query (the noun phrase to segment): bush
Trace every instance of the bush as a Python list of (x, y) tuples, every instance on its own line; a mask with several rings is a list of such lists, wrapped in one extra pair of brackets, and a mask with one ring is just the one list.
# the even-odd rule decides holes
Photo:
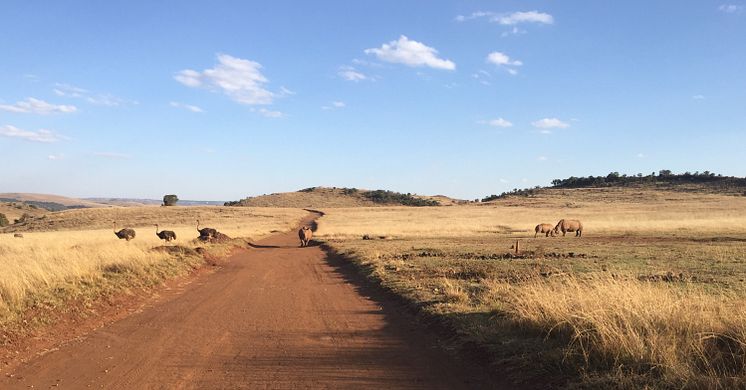
[(171, 195), (165, 195), (163, 198), (163, 206), (173, 206), (177, 203), (179, 199), (178, 199), (177, 195), (169, 194)]
[(10, 224), (5, 214), (0, 213), (0, 227), (8, 226)]
[(409, 206), (415, 206), (419, 207), (424, 206), (438, 206), (440, 203), (434, 200), (423, 199), (415, 197), (410, 194), (403, 194), (396, 192), (384, 190), (377, 190), (364, 193), (365, 197), (376, 203), (389, 204), (399, 204)]

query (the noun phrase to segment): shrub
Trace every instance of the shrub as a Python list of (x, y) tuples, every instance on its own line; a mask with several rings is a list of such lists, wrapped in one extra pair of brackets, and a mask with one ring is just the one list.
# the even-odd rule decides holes
[(0, 227), (8, 226), (10, 224), (5, 214), (0, 213)]
[(179, 199), (178, 199), (177, 195), (171, 194), (163, 196), (163, 205), (166, 206), (173, 206), (177, 203)]
[(434, 200), (423, 199), (415, 197), (410, 194), (404, 194), (396, 192), (384, 190), (377, 190), (364, 193), (365, 197), (376, 203), (389, 204), (398, 204), (410, 206), (415, 206), (419, 207), (424, 206), (438, 206), (440, 203)]

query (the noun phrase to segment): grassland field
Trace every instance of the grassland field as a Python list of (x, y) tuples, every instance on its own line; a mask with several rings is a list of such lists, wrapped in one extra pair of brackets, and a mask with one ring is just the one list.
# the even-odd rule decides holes
[[(354, 262), (376, 282), (404, 298), (424, 314), (446, 325), (455, 335), (449, 347), (467, 350), (477, 349), (497, 369), (512, 370), (514, 379), (535, 383), (536, 379), (563, 386), (583, 388), (739, 388), (746, 386), (746, 282), (746, 197), (621, 189), (549, 190), (541, 196), (509, 198), (476, 206), (425, 208), (365, 208), (329, 209), (320, 222), (317, 237)], [(533, 237), (536, 223), (555, 223), (562, 218), (578, 218), (584, 223), (583, 237)], [(511, 248), (518, 239), (522, 251), (517, 257)]]
[[(740, 388), (746, 387), (746, 266), (746, 197), (654, 190), (608, 188), (604, 189), (552, 190), (530, 197), (510, 197), (487, 203), (441, 207), (327, 207), (310, 203), (325, 211), (314, 236), (357, 265), (371, 280), (403, 298), (427, 318), (450, 330), (446, 346), (478, 357), (518, 382), (545, 383), (560, 387), (593, 388)], [(153, 286), (202, 266), (205, 260), (193, 252), (198, 246), (220, 256), (236, 245), (294, 227), (307, 212), (297, 208), (241, 207), (109, 207), (48, 213), (2, 230), (0, 243), (0, 331), (9, 333), (44, 324), (44, 316), (33, 317), (38, 323), (21, 323), (29, 309), (39, 313), (61, 309), (70, 301), (87, 302), (130, 289)], [(584, 224), (583, 237), (534, 237), (533, 227), (539, 223), (555, 223), (562, 218), (579, 218)], [(239, 240), (220, 245), (196, 242), (195, 219)], [(137, 238), (129, 242), (115, 238), (111, 224), (116, 220), (117, 228), (130, 227), (137, 229)], [(166, 244), (155, 236), (155, 222), (177, 234), (177, 242)], [(175, 251), (157, 251), (162, 246), (183, 248)], [(22, 232), (24, 239), (13, 238), (13, 232)], [(519, 254), (511, 247), (519, 241)]]

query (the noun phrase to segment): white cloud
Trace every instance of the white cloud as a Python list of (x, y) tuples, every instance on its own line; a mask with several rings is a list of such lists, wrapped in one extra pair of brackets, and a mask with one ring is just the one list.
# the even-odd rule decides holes
[(534, 11), (517, 12), (509, 13), (500, 13), (485, 11), (478, 11), (466, 16), (461, 15), (457, 16), (455, 20), (461, 22), (482, 18), (486, 18), (491, 22), (501, 24), (501, 25), (512, 26), (523, 23), (554, 24), (554, 19), (552, 15), (534, 10)]
[(369, 79), (366, 75), (360, 72), (354, 68), (349, 66), (343, 66), (339, 68), (338, 73), (339, 76), (348, 81), (352, 81), (356, 82)]
[(501, 178), (500, 177), (499, 182), (505, 184), (510, 182), (507, 179)]
[(261, 108), (257, 111), (262, 115), (269, 118), (280, 118), (284, 116), (283, 112), (278, 111), (274, 111), (263, 108)]
[(130, 155), (122, 153), (116, 152), (95, 152), (94, 155), (95, 156), (108, 159), (119, 160), (130, 159), (131, 157)]
[(697, 94), (692, 96), (692, 99), (697, 100), (704, 100), (705, 98), (705, 96), (701, 94)]
[(35, 131), (28, 131), (9, 125), (0, 126), (0, 136), (15, 138), (20, 138), (28, 141), (46, 143), (52, 143), (67, 139), (67, 137), (62, 136), (50, 130), (42, 129)]
[(325, 110), (340, 109), (346, 107), (346, 105), (344, 102), (340, 101), (334, 101), (329, 105), (322, 106), (322, 109)]
[(384, 44), (379, 48), (366, 49), (364, 52), (370, 55), (375, 55), (379, 60), (392, 63), (398, 63), (413, 67), (427, 66), (435, 69), (454, 70), (456, 67), (455, 63), (449, 60), (438, 58), (438, 51), (437, 50), (422, 43), (409, 39), (402, 34), (398, 40)]
[(744, 6), (742, 5), (730, 4), (723, 4), (718, 7), (719, 12), (720, 11), (726, 13), (733, 14), (742, 12), (744, 10)]
[(29, 97), (23, 101), (19, 101), (12, 105), (0, 105), (0, 110), (5, 111), (19, 113), (30, 113), (44, 115), (55, 113), (72, 113), (77, 111), (77, 107), (70, 105), (57, 105), (46, 102), (42, 100)]
[(58, 96), (76, 98), (82, 99), (91, 104), (95, 105), (111, 107), (116, 107), (131, 104), (138, 104), (137, 101), (126, 100), (110, 94), (98, 94), (82, 88), (67, 84), (61, 83), (56, 83), (53, 92)]
[(636, 156), (636, 157), (641, 159), (646, 157), (645, 154), (641, 153), (638, 153)]
[(539, 120), (532, 122), (532, 125), (537, 128), (541, 129), (566, 128), (570, 127), (570, 125), (556, 118), (544, 118)]
[(537, 159), (537, 161), (546, 161), (549, 159), (545, 156), (538, 156)]
[(64, 155), (60, 154), (55, 154), (57, 155), (48, 155), (47, 159), (53, 161), (61, 160), (64, 159)]
[(204, 111), (203, 109), (197, 106), (172, 101), (171, 103), (170, 101), (170, 106), (176, 108), (180, 108), (188, 110), (192, 112), (199, 113), (203, 113)]
[(493, 127), (497, 127), (506, 128), (511, 127), (514, 125), (512, 123), (502, 118), (496, 118), (498, 119), (494, 119), (486, 121), (481, 121), (478, 123), (485, 124), (486, 124)]
[(506, 69), (511, 75), (517, 74), (517, 70), (515, 68), (523, 65), (522, 61), (512, 59), (507, 55), (501, 52), (496, 51), (489, 54), (486, 59), (487, 62)]
[(200, 87), (223, 93), (236, 102), (247, 105), (256, 105), (271, 104), (277, 95), (264, 87), (268, 81), (265, 76), (261, 73), (262, 65), (254, 61), (238, 58), (224, 54), (217, 55), (218, 63), (214, 68), (206, 69), (201, 72), (189, 69), (183, 70), (174, 75), (174, 79), (187, 86), (195, 88)]
[(554, 24), (553, 16), (549, 14), (540, 12), (533, 10), (535, 11), (517, 12), (506, 14), (495, 15), (489, 19), (492, 22), (496, 22), (502, 25), (514, 25), (522, 23)]

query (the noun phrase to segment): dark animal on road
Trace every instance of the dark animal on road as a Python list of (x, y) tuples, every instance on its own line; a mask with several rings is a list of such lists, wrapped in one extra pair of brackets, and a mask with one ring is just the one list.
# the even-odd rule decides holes
[(308, 226), (304, 226), (298, 232), (301, 243), (300, 247), (304, 247), (309, 245), (308, 244), (312, 237), (312, 231)]

